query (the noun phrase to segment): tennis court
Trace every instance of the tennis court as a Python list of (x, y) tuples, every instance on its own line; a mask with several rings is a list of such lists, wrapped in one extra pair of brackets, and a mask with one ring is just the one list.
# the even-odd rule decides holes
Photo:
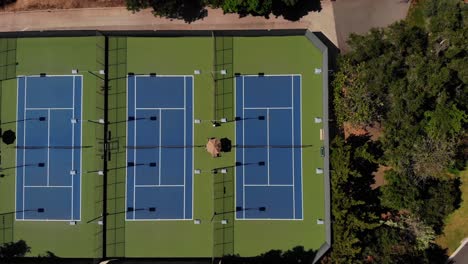
[(128, 112), (127, 129), (127, 209), (126, 220), (177, 220), (192, 219), (193, 204), (193, 157), (192, 148), (185, 146), (192, 146), (193, 142), (193, 76), (164, 76), (152, 74), (150, 75), (129, 75), (127, 81), (128, 88), (127, 99)]
[(16, 220), (36, 220), (53, 221), (80, 220), (81, 210), (81, 141), (82, 85), (82, 76), (43, 76), (18, 76), (17, 99), (17, 113), (18, 117), (17, 128), (16, 172), (17, 176), (16, 189)]
[(301, 75), (259, 75), (250, 75), (236, 76), (235, 80), (236, 90), (236, 141), (241, 147), (236, 148), (236, 161), (240, 166), (236, 166), (236, 219), (302, 220), (303, 216), (302, 203), (302, 165), (301, 112)]

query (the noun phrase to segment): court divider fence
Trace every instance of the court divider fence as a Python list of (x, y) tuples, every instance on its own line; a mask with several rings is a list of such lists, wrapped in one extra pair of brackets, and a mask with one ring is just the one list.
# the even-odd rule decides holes
[[(8, 80), (15, 79), (16, 77), (16, 56), (17, 42), (16, 38), (9, 38), (7, 39), (0, 39), (0, 124), (4, 119), (2, 115), (4, 108), (3, 110), (2, 100), (9, 100), (8, 98), (4, 98), (3, 93), (3, 83)], [(14, 241), (14, 225), (15, 217), (14, 213), (10, 213), (6, 214), (0, 214), (0, 243), (9, 243)], [(4, 144), (0, 144), (0, 166), (2, 166), (4, 162), (3, 152), (1, 146)], [(0, 129), (0, 134), (4, 132), (3, 129)]]
[(231, 36), (218, 35), (214, 32), (214, 65), (213, 69), (214, 87), (214, 120), (219, 120), (226, 117), (229, 121), (234, 119), (234, 89), (233, 84), (234, 72), (234, 38)]
[(126, 167), (121, 165), (126, 163), (126, 122), (127, 118), (126, 109), (126, 101), (121, 101), (122, 95), (126, 95), (127, 67), (127, 37), (109, 37), (108, 62), (107, 72), (109, 85), (108, 100), (108, 118), (107, 145), (108, 155), (106, 160), (108, 164), (107, 169), (107, 207), (106, 248), (107, 257), (114, 258), (121, 258), (125, 257), (125, 233), (126, 201), (125, 197), (126, 189)]
[(213, 189), (213, 209), (215, 213), (212, 218), (213, 232), (213, 257), (212, 262), (216, 263), (225, 256), (234, 255), (234, 232), (235, 214), (234, 210), (235, 206), (234, 194), (235, 178), (234, 168), (229, 168), (227, 173), (222, 175), (216, 174), (212, 174), (214, 184)]
[[(93, 191), (92, 196), (94, 197), (93, 206), (93, 217), (96, 218), (96, 223), (92, 223), (94, 227), (94, 263), (98, 263), (102, 256), (102, 246), (103, 226), (97, 221), (102, 221), (102, 219), (98, 218), (102, 214), (103, 204), (103, 194), (104, 192), (103, 177), (94, 172), (92, 176), (93, 182)], [(95, 83), (96, 91), (95, 89), (96, 108), (94, 113), (95, 115), (89, 119), (97, 120), (102, 119), (105, 111), (104, 106), (104, 86), (104, 79), (97, 74), (98, 71), (105, 68), (105, 59), (106, 55), (105, 48), (105, 36), (98, 32), (96, 32), (96, 60), (95, 67), (93, 70), (94, 74), (90, 75), (95, 79)], [(102, 169), (102, 164), (105, 159), (103, 146), (104, 139), (103, 137), (104, 129), (102, 125), (95, 125), (94, 127), (95, 143), (94, 141), (95, 149), (95, 160), (100, 162), (95, 162), (93, 170), (98, 171)]]

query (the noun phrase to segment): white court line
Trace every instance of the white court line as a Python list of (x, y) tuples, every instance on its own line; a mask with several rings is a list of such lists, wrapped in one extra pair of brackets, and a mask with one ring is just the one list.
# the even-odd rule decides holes
[(49, 172), (50, 172), (50, 137), (50, 115), (50, 110), (48, 110), (48, 115), (47, 120), (48, 118), (47, 136), (48, 143), (47, 144), (48, 148), (47, 149), (47, 186), (49, 186), (50, 176)]
[[(136, 203), (135, 196), (136, 191), (135, 188), (140, 187), (184, 187), (184, 218), (180, 219), (135, 219), (135, 212), (133, 212), (133, 219), (125, 219), (131, 221), (174, 221), (193, 220), (193, 201), (194, 201), (193, 197), (194, 193), (193, 174), (192, 175), (192, 219), (185, 219), (186, 215), (186, 195), (185, 191), (186, 185), (186, 176), (187, 172), (186, 163), (186, 156), (187, 150), (184, 150), (184, 185), (160, 185), (161, 179), (161, 172), (159, 174), (159, 185), (136, 185), (136, 169), (134, 166), (134, 182), (133, 186), (134, 190), (134, 200), (133, 198), (134, 208)], [(187, 87), (186, 82), (186, 78), (184, 78), (184, 108), (177, 107), (171, 108), (141, 108), (137, 107), (136, 98), (137, 88), (136, 81), (137, 77), (147, 77), (143, 75), (134, 76), (134, 89), (135, 99), (134, 97), (135, 120), (137, 117), (137, 110), (160, 110), (160, 130), (162, 130), (162, 114), (162, 110), (184, 110), (184, 143), (186, 144), (187, 139), (186, 134), (187, 133), (186, 122), (187, 109), (186, 92)], [(189, 75), (185, 76), (177, 75), (169, 75), (165, 76), (157, 75), (157, 77), (192, 77), (192, 108), (194, 99), (193, 92), (193, 87), (194, 85), (193, 80), (193, 76)], [(136, 129), (137, 131), (136, 124), (134, 124), (134, 129), (135, 133), (134, 138), (134, 145), (136, 145)], [(193, 143), (194, 132), (194, 128), (192, 125), (192, 141)], [(136, 159), (136, 149), (134, 149), (134, 158), (136, 163)], [(193, 168), (194, 161), (193, 152), (192, 155), (192, 166)], [(127, 90), (128, 88), (129, 77), (127, 75)], [(160, 133), (160, 143), (162, 136), (162, 131)], [(159, 163), (159, 168), (161, 171), (161, 161)], [(128, 133), (128, 123), (127, 125), (127, 135)], [(127, 94), (127, 103), (128, 101), (128, 92)], [(193, 109), (192, 111), (192, 120), (193, 118)], [(159, 156), (160, 160), (161, 160), (161, 153)], [(128, 115), (128, 107), (127, 109), (127, 117)], [(128, 159), (128, 151), (127, 153), (127, 161)]]
[[(300, 74), (266, 74), (263, 76), (268, 77), (274, 77), (279, 76), (277, 77), (286, 76), (286, 77), (293, 76), (300, 76)], [(247, 74), (245, 75), (240, 75), (243, 77), (257, 77), (257, 78), (259, 77), (258, 74)]]
[[(234, 178), (234, 205), (236, 208), (237, 204), (237, 185), (238, 171), (237, 166), (234, 170), (235, 175)], [(236, 83), (237, 78), (234, 78), (234, 102), (235, 116), (239, 116), (237, 114), (238, 110), (237, 105), (237, 92), (238, 94), (237, 87), (237, 81)], [(235, 135), (234, 136), (235, 142), (237, 145), (237, 122), (234, 127), (234, 131)], [(235, 152), (234, 151), (235, 162), (237, 162), (238, 157), (237, 152), (237, 148)], [(237, 220), (237, 213), (238, 212), (234, 213), (234, 219)]]
[(303, 219), (285, 218), (240, 218), (236, 220), (243, 221), (251, 221), (249, 220), (256, 221), (302, 221)]
[(147, 77), (155, 78), (162, 77), (182, 77), (180, 78), (185, 77), (193, 77), (193, 75), (163, 75), (158, 74), (155, 76), (151, 76), (148, 74), (135, 74), (134, 76), (136, 80), (137, 76), (138, 78)]
[(146, 188), (144, 187), (151, 188), (158, 188), (163, 187), (161, 188), (168, 187), (185, 187), (185, 185), (135, 185), (135, 188)]
[[(183, 217), (185, 220), (186, 216), (186, 192), (185, 188), (186, 180), (186, 169), (187, 171), (186, 164), (186, 152), (187, 148), (184, 148), (184, 176), (183, 180), (184, 184), (183, 197)], [(186, 79), (184, 76), (184, 146), (186, 146), (186, 133), (187, 135), (186, 126), (186, 113), (185, 108), (187, 107), (186, 102)]]
[(30, 111), (33, 110), (74, 110), (74, 108), (56, 108), (53, 107), (49, 108), (26, 108), (24, 109)]
[[(125, 207), (127, 207), (128, 203), (128, 168), (126, 168), (125, 173)], [(126, 118), (128, 118), (129, 100), (128, 101), (129, 92), (129, 88), (128, 81), (129, 79), (127, 75), (126, 80)], [(126, 141), (127, 145), (130, 145), (129, 138), (128, 122), (125, 122), (126, 128)], [(128, 162), (128, 155), (129, 149), (126, 149), (125, 154), (126, 157), (125, 162)], [(125, 213), (125, 219), (128, 220), (128, 213)]]
[(36, 219), (30, 218), (32, 219), (21, 219), (16, 221), (27, 222), (63, 222), (72, 221), (76, 221), (78, 220), (70, 219)]
[[(291, 76), (291, 83), (292, 87), (291, 88), (292, 104), (293, 108), (291, 112), (292, 120), (291, 119), (292, 127), (291, 125), (292, 131), (292, 144), (294, 147), (294, 76)], [(295, 185), (295, 168), (294, 169), (295, 163), (295, 149), (293, 149), (292, 152), (292, 173), (293, 185)], [(296, 206), (295, 199), (295, 186), (293, 188), (293, 217), (295, 220), (295, 204)]]
[[(82, 157), (83, 151), (84, 150), (80, 149), (80, 164), (78, 170), (79, 168), (80, 174), (79, 172), (80, 182), (80, 192), (79, 197), (80, 197), (79, 201), (80, 205), (80, 216), (78, 220), (81, 221), (82, 205), (82, 192), (83, 194), (82, 182), (83, 174), (81, 173), (83, 166), (83, 161)], [(81, 119), (83, 116), (83, 88), (84, 78), (85, 77), (81, 76), (80, 99), (80, 113)], [(79, 144), (83, 146), (83, 128), (81, 124), (79, 124), (80, 137), (80, 141)]]
[[(303, 189), (303, 162), (304, 164), (303, 157), (303, 148), (300, 149), (301, 153), (301, 159), (300, 157), (301, 163), (301, 218), (299, 219), (303, 219), (304, 217), (304, 208)], [(302, 75), (299, 76), (300, 82), (299, 81), (300, 95), (300, 132), (301, 134), (300, 135), (301, 147), (303, 143), (303, 137), (302, 122), (303, 124), (302, 113)]]
[[(136, 208), (136, 200), (135, 202), (136, 194), (135, 186), (136, 184), (136, 166), (134, 166), (134, 171), (133, 176), (134, 174), (133, 183), (133, 208)], [(137, 118), (136, 114), (136, 78), (134, 78), (134, 111), (135, 119)], [(136, 132), (137, 122), (134, 122), (134, 146), (136, 146)], [(134, 150), (134, 161), (136, 164), (136, 147)], [(133, 211), (133, 219), (135, 219), (135, 211)]]
[[(14, 209), (16, 212), (17, 208), (17, 199), (18, 195), (17, 191), (18, 189), (17, 185), (18, 171), (18, 149), (16, 149), (15, 152), (15, 196), (15, 205)], [(20, 78), (17, 78), (16, 101), (17, 99), (16, 105), (17, 109), (16, 110), (16, 116), (18, 120), (19, 118), (19, 81), (18, 79)], [(19, 132), (18, 127), (18, 122), (16, 122), (15, 126), (17, 131)], [(17, 213), (15, 213), (15, 221), (17, 218)], [(17, 146), (18, 146), (17, 142), (16, 145)]]
[[(161, 146), (162, 138), (162, 112), (160, 108), (159, 110), (159, 146)], [(159, 171), (158, 174), (158, 185), (161, 185), (161, 153), (162, 155), (161, 147), (159, 147), (159, 154), (158, 167)]]
[(73, 186), (54, 186), (51, 185), (47, 186), (23, 186), (26, 188), (73, 188)]
[(294, 185), (292, 184), (246, 184), (243, 186), (250, 187), (294, 187)]
[[(244, 81), (244, 77), (242, 77), (242, 118), (243, 116), (242, 121), (243, 136), (242, 134), (243, 140), (243, 145), (245, 145), (245, 124), (244, 120), (245, 112), (244, 106), (245, 100), (245, 91), (244, 86), (245, 82)], [(243, 191), (242, 208), (245, 208), (245, 166), (242, 166), (243, 172), (243, 181), (242, 183), (243, 187)], [(242, 164), (245, 164), (245, 149), (242, 150), (243, 154), (243, 160)], [(245, 217), (245, 209), (242, 213), (243, 217), (244, 219)]]
[[(74, 187), (73, 189), (74, 182), (73, 175), (70, 175), (72, 188), (71, 195), (71, 217), (73, 220), (74, 216)], [(72, 127), (72, 151), (71, 149), (72, 155), (72, 170), (74, 170), (74, 151), (75, 153), (74, 146), (74, 126), (75, 124), (70, 122)], [(75, 77), (73, 77), (73, 83), (72, 94), (73, 92), (72, 101), (73, 108), (72, 115), (72, 119), (75, 119), (75, 113), (74, 115), (75, 109)]]
[(165, 219), (159, 218), (156, 218), (152, 219), (131, 219), (126, 221), (144, 222), (149, 221), (153, 222), (158, 221), (158, 222), (169, 221), (190, 221), (194, 219), (185, 219), (181, 218), (177, 219)]
[(185, 107), (181, 108), (179, 107), (175, 107), (173, 108), (135, 108), (135, 110), (185, 110)]
[(282, 110), (293, 109), (293, 107), (244, 107), (244, 109), (251, 110), (266, 110), (264, 109), (268, 110), (270, 109), (273, 110)]
[[(22, 218), (24, 221), (24, 217), (25, 199), (25, 187), (24, 189), (25, 183), (25, 168), (27, 168), (23, 166), (23, 181), (22, 185), (23, 193), (23, 199), (22, 203), (23, 203), (21, 211), (22, 210), (23, 210), (22, 214)], [(26, 101), (27, 95), (27, 77), (25, 77), (24, 90), (24, 103), (23, 107), (26, 108), (27, 104), (27, 99)], [(24, 122), (23, 141), (23, 145), (26, 145), (26, 128), (27, 122)], [(26, 157), (26, 152), (27, 151), (23, 150), (23, 162), (25, 165)], [(26, 118), (26, 111), (23, 111), (24, 121)]]
[[(195, 80), (193, 76), (191, 76), (192, 84), (191, 90), (192, 89), (191, 93), (192, 97), (191, 112), (191, 120), (194, 120), (194, 96), (195, 98), (194, 91), (194, 84)], [(192, 198), (191, 196), (192, 202), (191, 200), (192, 206), (192, 217), (189, 219), (193, 219), (194, 217), (194, 174), (195, 173), (191, 172), (192, 182), (191, 180), (192, 186), (191, 185), (192, 191)], [(193, 146), (194, 142), (194, 126), (192, 123), (191, 127), (192, 127), (191, 143)], [(191, 151), (192, 159), (192, 172), (194, 168), (194, 150), (193, 148), (189, 151)]]
[[(245, 218), (245, 212), (243, 212), (243, 218), (235, 218), (241, 220), (283, 220), (287, 221), (296, 220), (303, 220), (301, 219), (295, 219), (295, 188), (294, 177), (295, 173), (294, 162), (294, 149), (292, 155), (292, 167), (293, 185), (265, 185), (245, 184), (245, 169), (243, 168), (244, 172), (243, 173), (244, 180), (243, 185), (243, 207), (245, 207), (245, 186), (286, 186), (293, 187), (293, 218), (291, 219), (262, 218), (258, 219), (252, 218)], [(267, 76), (286, 76), (291, 77), (291, 82), (292, 86), (291, 88), (292, 98), (292, 102), (291, 107), (243, 107), (243, 116), (244, 116), (244, 109), (250, 110), (249, 109), (267, 110), (267, 126), (269, 126), (269, 109), (287, 110), (291, 110), (292, 120), (291, 119), (292, 127), (292, 141), (294, 145), (294, 83), (293, 76), (302, 76), (299, 74), (279, 74), (277, 75), (264, 75)], [(243, 83), (242, 87), (243, 91), (242, 98), (243, 102), (243, 106), (245, 97), (244, 90), (244, 83), (245, 77), (258, 77), (258, 75), (243, 75), (242, 77)], [(269, 146), (269, 128), (267, 128), (267, 141)], [(245, 140), (244, 125), (243, 128), (243, 144), (245, 144)], [(243, 151), (243, 163), (245, 163), (245, 151)], [(268, 184), (269, 182), (269, 172), (268, 174)], [(302, 97), (301, 99), (301, 105), (302, 103)], [(268, 172), (269, 170), (269, 164), (268, 166)], [(302, 145), (302, 138), (301, 143)], [(302, 174), (301, 179), (302, 181)]]
[(270, 184), (270, 149), (270, 139), (269, 128), (270, 124), (269, 109), (267, 109), (267, 182), (269, 186)]
[(37, 78), (41, 78), (54, 77), (70, 77), (79, 76), (83, 77), (83, 75), (51, 75), (47, 74), (45, 75), (47, 76), (43, 77), (39, 75), (20, 75), (17, 77)]
[[(50, 129), (51, 115), (51, 111), (69, 110), (73, 110), (72, 114), (74, 117), (75, 103), (75, 77), (78, 76), (82, 77), (82, 75), (48, 75), (47, 77), (73, 77), (73, 108), (57, 107), (44, 108), (38, 107), (27, 107), (27, 78), (36, 77), (45, 78), (38, 76), (24, 76), (25, 84), (24, 89), (25, 95), (23, 108), (24, 110), (23, 116), (25, 120), (27, 111), (43, 110), (48, 112), (48, 146), (50, 146), (50, 140), (51, 136)], [(72, 219), (24, 219), (24, 211), (22, 221), (67, 221), (74, 220), (74, 205), (73, 201), (74, 197), (74, 183), (70, 186), (50, 186), (50, 150), (48, 147), (47, 156), (47, 186), (29, 186), (25, 185), (25, 168), (23, 168), (23, 211), (25, 207), (25, 188), (72, 188), (72, 213), (71, 211)], [(26, 124), (25, 122), (24, 127), (23, 143), (26, 145)], [(74, 129), (72, 129), (72, 146), (74, 146)], [(72, 151), (72, 169), (74, 166), (74, 151)], [(23, 160), (26, 161), (26, 151), (23, 150)], [(80, 212), (81, 210), (81, 200), (80, 202)], [(16, 199), (15, 200), (15, 209), (16, 207)], [(15, 164), (17, 164), (17, 160), (15, 160)], [(16, 180), (15, 183), (15, 190), (16, 188)], [(17, 102), (20, 100), (17, 98)], [(18, 90), (19, 88), (19, 82), (18, 85)], [(84, 84), (81, 82), (82, 86)], [(81, 182), (81, 176), (80, 179)]]

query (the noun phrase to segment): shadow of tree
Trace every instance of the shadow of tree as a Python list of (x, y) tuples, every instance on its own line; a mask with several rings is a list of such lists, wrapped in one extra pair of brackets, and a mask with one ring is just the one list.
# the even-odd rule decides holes
[(379, 166), (379, 160), (383, 155), (383, 151), (381, 147), (381, 143), (378, 141), (372, 141), (370, 135), (352, 135), (347, 138), (346, 143), (351, 146), (351, 153), (353, 162), (351, 164), (352, 169), (360, 173), (360, 177), (354, 177), (350, 184), (354, 191), (356, 199), (366, 201), (366, 203), (363, 207), (375, 212), (382, 212), (379, 198), (381, 193), (379, 189), (373, 190), (370, 186), (375, 183), (373, 173), (376, 172)]
[(152, 1), (151, 6), (153, 9), (153, 15), (158, 16), (165, 17), (173, 19), (183, 19), (185, 22), (190, 23), (203, 18), (207, 16), (207, 11), (205, 7), (205, 2), (201, 0), (171, 0), (169, 1)]
[(271, 250), (258, 256), (254, 257), (244, 258), (246, 257), (240, 257), (237, 255), (231, 256), (227, 256), (222, 259), (222, 264), (283, 264), (312, 263), (316, 255), (316, 251), (310, 250), (305, 250), (303, 246), (297, 246), (292, 249), (286, 251), (276, 250)]
[(16, 2), (16, 0), (0, 0), (0, 7), (3, 7), (9, 4)]
[(311, 11), (318, 12), (322, 9), (320, 0), (298, 0), (296, 4), (291, 6), (287, 5), (282, 1), (273, 1), (272, 14), (276, 16), (283, 16), (286, 20), (296, 21), (306, 15)]
[(19, 241), (15, 242), (6, 243), (0, 246), (0, 259), (3, 264), (3, 260), (7, 260), (18, 257), (23, 257), (28, 253), (29, 253), (31, 248), (28, 246), (24, 240), (17, 240)]

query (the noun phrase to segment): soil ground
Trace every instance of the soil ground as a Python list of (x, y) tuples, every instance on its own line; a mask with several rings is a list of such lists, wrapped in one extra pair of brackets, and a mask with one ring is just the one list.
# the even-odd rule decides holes
[(54, 9), (60, 9), (83, 8), (108, 7), (112, 7), (125, 6), (125, 0), (18, 0), (14, 3), (10, 4), (5, 7), (4, 11), (26, 11), (31, 10)]

